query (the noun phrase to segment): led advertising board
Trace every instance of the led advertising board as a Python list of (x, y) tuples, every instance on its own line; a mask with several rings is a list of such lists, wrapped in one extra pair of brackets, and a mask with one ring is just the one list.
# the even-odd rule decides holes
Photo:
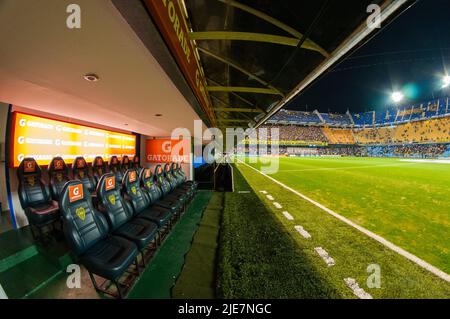
[(39, 165), (48, 165), (54, 157), (60, 156), (65, 160), (67, 164), (71, 164), (77, 156), (83, 156), (88, 162), (92, 162), (96, 156), (101, 156), (106, 160), (115, 155), (120, 158), (124, 155), (131, 157), (135, 155), (136, 151), (136, 136), (132, 134), (127, 134), (70, 123), (22, 113), (14, 111), (12, 121), (13, 132), (11, 144), (12, 148), (10, 165), (15, 168), (19, 166), (24, 157), (33, 157)]

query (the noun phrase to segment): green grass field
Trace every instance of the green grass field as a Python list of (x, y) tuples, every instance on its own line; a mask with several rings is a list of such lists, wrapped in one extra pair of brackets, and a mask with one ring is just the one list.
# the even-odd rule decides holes
[[(348, 225), (294, 194), (243, 164), (237, 164), (238, 171), (235, 176), (242, 174), (247, 186), (238, 183), (238, 189), (248, 188), (262, 204), (261, 207), (254, 198), (251, 205), (246, 205), (245, 195), (233, 193), (234, 198), (225, 205), (223, 251), (234, 258), (222, 258), (222, 268), (226, 270), (223, 279), (224, 295), (236, 297), (249, 296), (253, 294), (264, 297), (264, 284), (269, 284), (280, 293), (269, 296), (306, 297), (309, 293), (301, 293), (304, 279), (312, 277), (317, 284), (316, 290), (308, 287), (302, 292), (311, 292), (308, 297), (339, 297), (349, 298), (353, 295), (342, 279), (349, 277), (355, 278), (361, 286), (375, 298), (450, 298), (450, 284)], [(450, 193), (447, 185), (450, 181), (450, 165), (446, 164), (402, 162), (394, 159), (324, 158), (280, 158), (279, 171), (271, 177), (318, 202), (444, 271), (450, 273)], [(260, 267), (270, 273), (271, 264), (283, 270), (276, 272), (284, 281), (278, 281), (272, 275), (269, 282), (262, 276), (255, 282), (240, 272), (246, 264), (256, 272), (254, 268)], [(365, 284), (368, 276), (367, 267), (371, 264), (380, 264), (382, 276), (382, 288), (370, 289)], [(314, 251), (314, 247), (323, 247), (337, 261), (335, 266), (327, 267)], [(313, 237), (305, 240), (294, 229), (294, 225), (302, 225)], [(278, 210), (260, 190), (268, 191), (284, 208)], [(262, 261), (275, 251), (283, 258), (272, 258), (270, 263)], [(281, 211), (288, 211), (294, 218), (293, 222), (282, 216)], [(278, 245), (273, 244), (287, 235), (291, 241)], [(236, 235), (243, 239), (243, 244), (236, 244)], [(296, 289), (288, 284), (289, 280), (294, 280)], [(242, 213), (242, 209), (253, 211), (248, 215)], [(254, 250), (246, 246), (253, 242)], [(261, 164), (252, 164), (256, 169)], [(298, 283), (295, 278), (304, 278)], [(234, 265), (236, 257), (240, 263)]]

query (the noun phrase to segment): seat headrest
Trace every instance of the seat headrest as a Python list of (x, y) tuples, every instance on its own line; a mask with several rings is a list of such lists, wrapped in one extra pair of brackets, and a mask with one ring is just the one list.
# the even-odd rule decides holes
[(58, 173), (65, 175), (69, 174), (68, 173), (68, 168), (63, 158), (61, 157), (54, 157), (48, 167), (49, 175), (52, 176)]
[(73, 170), (84, 170), (88, 169), (88, 165), (84, 157), (76, 157), (72, 165)]
[(20, 180), (23, 176), (37, 175), (39, 178), (41, 175), (41, 169), (38, 164), (35, 160), (34, 158), (24, 158), (20, 164), (17, 173)]
[(128, 166), (130, 163), (129, 157), (126, 155), (125, 154), (122, 158), (121, 165), (125, 167), (129, 167)]
[(162, 167), (159, 163), (158, 165), (156, 165), (154, 172), (155, 176), (157, 177), (161, 176), (164, 172)]
[(171, 165), (168, 163), (167, 162), (164, 166), (164, 174), (167, 175), (171, 173)]
[(97, 156), (94, 160), (92, 166), (94, 167), (98, 167), (103, 168), (104, 166), (104, 161), (102, 157), (101, 156)]
[[(70, 209), (63, 209), (68, 208), (75, 206), (80, 206), (80, 203), (87, 202), (91, 201), (90, 193), (85, 187), (81, 181), (77, 180), (73, 180), (66, 183), (63, 188), (61, 192), (60, 202), (61, 212), (63, 214), (70, 214)], [(79, 211), (77, 209), (76, 214), (82, 221), (85, 217), (85, 212)], [(64, 216), (69, 219), (70, 216)]]
[(125, 173), (124, 180), (124, 184), (126, 191), (130, 196), (137, 195), (137, 190), (138, 192), (140, 183), (138, 173), (136, 169), (130, 169)]
[(142, 182), (145, 188), (148, 189), (152, 186), (153, 182), (153, 178), (154, 176), (151, 169), (150, 168), (146, 168), (142, 170), (140, 174), (140, 179)]
[(120, 189), (121, 185), (117, 182), (114, 174), (112, 173), (107, 173), (109, 174), (104, 174), (100, 179), (97, 186), (97, 192), (101, 197), (108, 192), (117, 191)]
[(115, 166), (120, 165), (120, 163), (117, 157), (118, 156), (113, 156), (110, 158), (109, 165), (111, 167)]
[(133, 157), (133, 164), (134, 164), (138, 166), (140, 165), (140, 157), (136, 155)]
[(176, 172), (177, 170), (177, 163), (173, 162), (171, 164), (171, 170), (172, 172)]

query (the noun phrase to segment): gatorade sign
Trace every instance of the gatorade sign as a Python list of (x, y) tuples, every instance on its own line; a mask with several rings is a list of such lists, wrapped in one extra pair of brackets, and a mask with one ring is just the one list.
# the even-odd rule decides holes
[(106, 178), (105, 185), (106, 183), (106, 188), (105, 186), (106, 191), (110, 191), (109, 190), (115, 189), (115, 177), (113, 176), (111, 177)]
[(180, 140), (164, 139), (146, 139), (146, 163), (169, 163), (174, 162), (185, 163), (189, 163), (190, 159), (191, 147), (190, 140), (184, 139)]
[(34, 161), (25, 161), (24, 164), (24, 172), (27, 173), (31, 173), (35, 172), (35, 168), (36, 162)]
[(69, 186), (69, 198), (70, 202), (78, 201), (79, 200), (83, 199), (84, 196), (83, 191), (83, 186), (82, 184), (78, 184), (78, 185)]

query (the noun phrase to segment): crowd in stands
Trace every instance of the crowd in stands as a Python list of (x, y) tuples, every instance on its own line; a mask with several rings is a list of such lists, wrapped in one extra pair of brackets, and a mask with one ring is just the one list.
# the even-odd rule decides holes
[(450, 152), (450, 144), (408, 144), (406, 145), (393, 145), (371, 146), (367, 147), (367, 155), (373, 157), (394, 157), (417, 158), (435, 158), (444, 156), (446, 152)]
[(309, 127), (294, 125), (265, 125), (260, 128), (268, 128), (267, 133), (269, 138), (271, 137), (270, 133), (271, 129), (275, 127), (279, 129), (279, 141), (301, 141), (311, 143), (327, 143), (327, 138), (320, 127)]
[(334, 114), (330, 113), (320, 113), (316, 110), (312, 112), (305, 112), (290, 110), (281, 110), (270, 119), (269, 123), (275, 124), (280, 123), (321, 125), (322, 126), (340, 126), (344, 127), (351, 126), (359, 128), (377, 127), (405, 123), (414, 121), (427, 120), (439, 117), (443, 117), (450, 114), (450, 99), (446, 97), (415, 106), (389, 107), (382, 110), (359, 113)]
[(325, 127), (322, 130), (325, 135), (328, 139), (329, 144), (355, 144), (356, 142), (353, 134), (351, 129), (337, 129)]

